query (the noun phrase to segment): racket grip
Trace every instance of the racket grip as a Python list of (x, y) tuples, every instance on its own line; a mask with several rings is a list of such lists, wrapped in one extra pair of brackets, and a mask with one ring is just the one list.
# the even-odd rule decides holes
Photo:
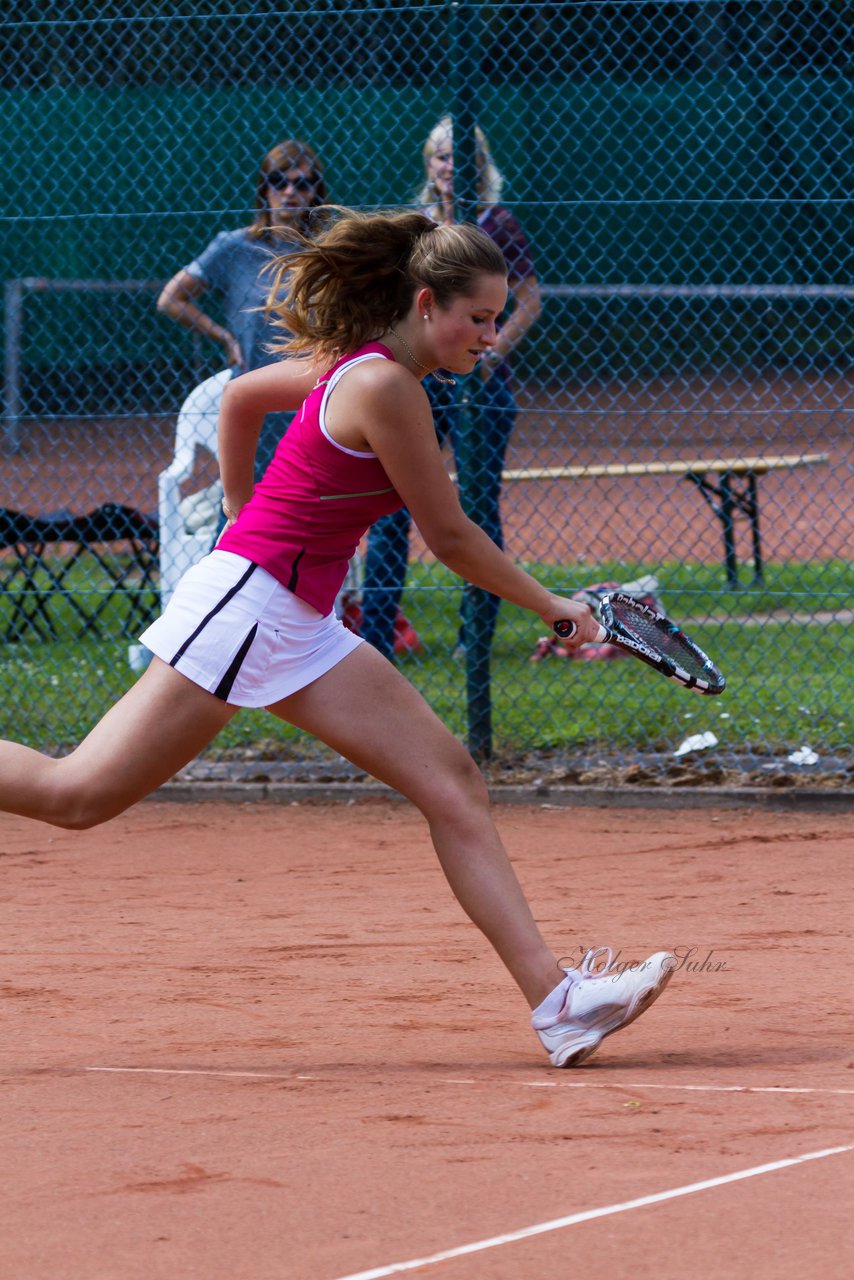
[[(553, 628), (556, 634), (563, 639), (571, 639), (575, 634), (577, 630), (577, 626), (572, 620), (564, 619), (554, 623)], [(608, 638), (608, 632), (603, 626), (599, 625), (597, 642), (605, 642)]]
[(553, 624), (553, 629), (558, 636), (563, 639), (571, 639), (575, 634), (577, 630), (577, 624), (569, 619), (559, 620)]

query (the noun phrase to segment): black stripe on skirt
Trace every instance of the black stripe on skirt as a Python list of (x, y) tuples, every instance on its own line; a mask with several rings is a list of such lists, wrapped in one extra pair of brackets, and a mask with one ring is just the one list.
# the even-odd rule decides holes
[(250, 630), (219, 684), (213, 692), (215, 697), (226, 702), (227, 700), (244, 660), (247, 655), (258, 630), (257, 621)]
[(217, 604), (203, 619), (194, 631), (183, 643), (170, 661), (169, 665), (175, 667), (190, 646), (198, 637), (207, 625), (243, 587), (258, 566), (254, 563), (251, 563), (239, 580), (223, 597)]

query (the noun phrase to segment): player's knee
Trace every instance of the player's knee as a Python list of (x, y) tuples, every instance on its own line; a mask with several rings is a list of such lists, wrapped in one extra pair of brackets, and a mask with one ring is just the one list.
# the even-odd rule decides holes
[(88, 785), (75, 778), (71, 769), (58, 769), (48, 789), (44, 804), (43, 819), (56, 827), (69, 830), (87, 830), (99, 825), (115, 814), (115, 807), (109, 803), (109, 797), (100, 793), (97, 787)]
[(57, 827), (68, 830), (88, 830), (103, 823), (109, 815), (104, 813), (100, 806), (82, 796), (57, 798), (45, 820)]
[(54, 825), (67, 830), (83, 831), (92, 829), (107, 820), (108, 815), (102, 815), (97, 809), (86, 806), (75, 806), (59, 811), (51, 820)]
[(460, 781), (464, 791), (464, 798), (467, 805), (476, 805), (483, 808), (489, 808), (489, 796), (486, 782), (479, 768), (471, 756), (465, 751), (465, 770), (461, 777)]
[(468, 752), (461, 745), (445, 775), (435, 797), (435, 806), (445, 819), (452, 819), (457, 816), (469, 819), (477, 810), (487, 810), (489, 806), (489, 797), (485, 781), (478, 767)]

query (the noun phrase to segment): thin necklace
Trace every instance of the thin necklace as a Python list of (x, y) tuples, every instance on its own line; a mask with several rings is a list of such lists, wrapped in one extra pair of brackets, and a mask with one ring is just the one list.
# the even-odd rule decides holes
[(417, 359), (409, 346), (403, 337), (389, 326), (388, 332), (399, 341), (415, 364), (433, 376), (439, 382), (449, 385), (456, 385), (456, 379), (442, 375), (437, 370), (432, 370)]

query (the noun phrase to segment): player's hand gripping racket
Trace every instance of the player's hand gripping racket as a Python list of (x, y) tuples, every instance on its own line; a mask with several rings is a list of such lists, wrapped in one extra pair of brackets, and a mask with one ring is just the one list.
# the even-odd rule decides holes
[[(704, 695), (717, 695), (725, 689), (725, 678), (707, 655), (670, 620), (632, 597), (620, 592), (614, 592), (603, 597), (600, 603), (600, 629), (599, 642), (608, 642), (647, 663), (667, 677)], [(554, 623), (554, 630), (560, 638), (569, 639), (576, 633), (576, 624), (568, 619)]]

